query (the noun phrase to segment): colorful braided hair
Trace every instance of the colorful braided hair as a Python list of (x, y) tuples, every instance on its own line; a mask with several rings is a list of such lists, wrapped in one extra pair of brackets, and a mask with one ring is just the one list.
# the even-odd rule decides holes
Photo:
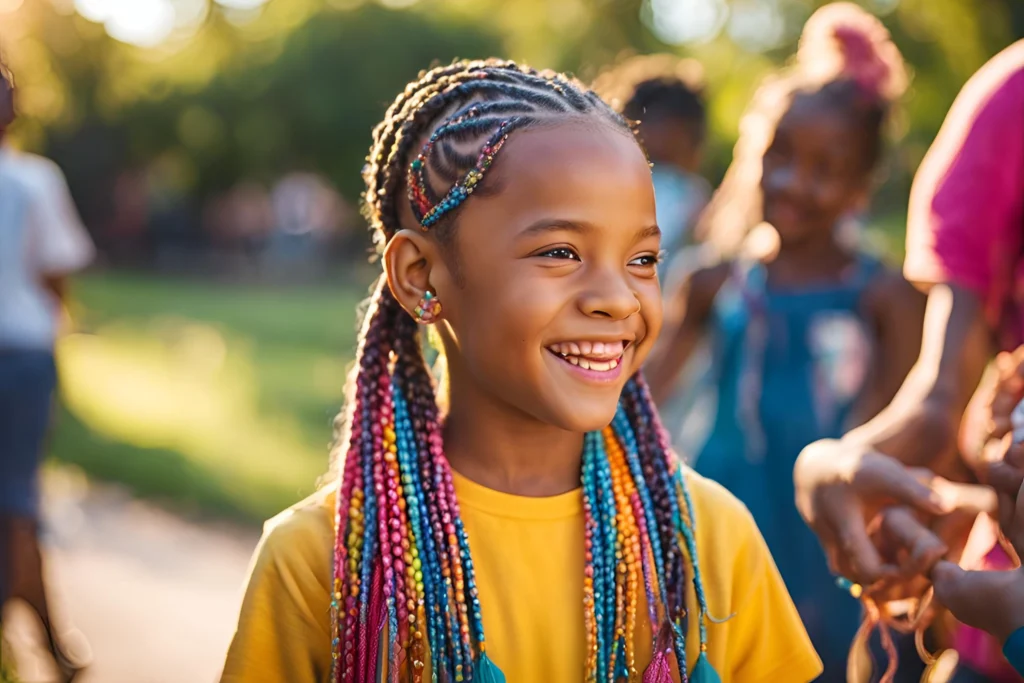
[[(398, 304), (382, 277), (375, 287), (361, 329), (346, 409), (339, 418), (339, 446), (344, 455), (337, 511), (332, 611), (333, 681), (343, 683), (377, 682), (386, 664), (389, 680), (422, 680), (429, 665), (432, 680), (496, 683), (505, 678), (488, 656), (472, 558), (442, 441), (441, 418), (416, 321)], [(643, 380), (638, 375), (627, 383), (613, 424), (601, 432), (586, 434), (581, 478), (584, 496), (586, 553), (585, 593), (581, 598), (587, 635), (587, 681), (636, 680), (634, 634), (641, 589), (645, 592), (656, 648), (644, 681), (670, 682), (670, 656), (674, 654), (686, 681), (685, 661), (687, 561), (690, 566), (700, 620), (701, 655), (692, 680), (718, 680), (706, 657), (706, 603), (697, 560), (692, 509), (680, 465), (670, 450)], [(387, 242), (399, 228), (400, 201), (409, 201), (421, 226), (443, 239), (453, 228), (452, 213), (478, 187), (510, 133), (542, 121), (574, 117), (598, 117), (627, 131), (630, 127), (598, 97), (565, 76), (539, 72), (504, 61), (459, 61), (424, 73), (398, 96), (375, 133), (365, 172), (367, 215), (379, 245)], [(430, 179), (443, 179), (451, 189), (442, 197), (435, 197)], [(477, 154), (460, 154), (454, 146), (482, 140)], [(412, 149), (433, 126), (434, 131), (417, 156)]]

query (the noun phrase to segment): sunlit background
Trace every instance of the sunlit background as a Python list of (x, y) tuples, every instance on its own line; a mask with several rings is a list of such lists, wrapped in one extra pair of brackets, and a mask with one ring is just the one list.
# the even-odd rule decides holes
[[(354, 338), (354, 312), (373, 274), (359, 209), (360, 173), (373, 126), (394, 94), (422, 68), (457, 57), (506, 56), (575, 73), (585, 80), (628, 53), (671, 52), (697, 58), (706, 71), (711, 137), (704, 172), (716, 182), (728, 164), (739, 118), (758, 80), (792, 55), (803, 22), (821, 2), (800, 0), (0, 0), (0, 50), (17, 79), (20, 119), (11, 134), (13, 144), (51, 157), (62, 166), (84, 220), (101, 250), (100, 263), (73, 286), (75, 331), (58, 348), (62, 387), (47, 488), (53, 567), (70, 612), (92, 641), (99, 665), (87, 682), (213, 680), (237, 610), (237, 593), (260, 521), (311, 492), (327, 466), (327, 451)], [(883, 18), (913, 70), (913, 83), (870, 223), (876, 239), (899, 259), (908, 182), (960, 87), (976, 68), (1024, 32), (1024, 3), (1019, 0), (864, 0), (860, 3)], [(295, 196), (313, 213), (303, 231), (271, 230)], [(134, 678), (132, 652), (150, 666)], [(170, 611), (153, 615), (154, 603)]]

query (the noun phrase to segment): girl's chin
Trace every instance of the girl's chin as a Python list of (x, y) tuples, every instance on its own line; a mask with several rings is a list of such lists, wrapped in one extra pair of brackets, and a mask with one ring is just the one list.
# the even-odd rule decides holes
[(569, 432), (584, 433), (601, 431), (610, 425), (614, 418), (618, 404), (617, 400), (613, 401), (597, 401), (592, 399), (588, 401), (574, 401), (566, 405), (552, 406), (549, 414), (553, 416), (552, 423)]

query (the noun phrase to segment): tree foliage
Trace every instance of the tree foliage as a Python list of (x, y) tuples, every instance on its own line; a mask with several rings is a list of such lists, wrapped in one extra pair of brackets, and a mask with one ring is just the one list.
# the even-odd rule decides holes
[[(114, 176), (124, 168), (151, 168), (160, 173), (165, 185), (196, 202), (243, 179), (269, 181), (292, 166), (323, 171), (349, 199), (356, 196), (370, 130), (398, 89), (422, 68), (439, 61), (497, 54), (574, 72), (587, 79), (626, 52), (672, 51), (700, 58), (707, 70), (713, 145), (709, 158), (709, 175), (718, 177), (728, 162), (738, 119), (759, 79), (791, 55), (803, 22), (820, 2), (809, 0), (731, 0), (719, 35), (699, 44), (676, 46), (664, 43), (652, 28), (652, 0), (421, 0), (400, 11), (360, 0), (271, 0), (257, 13), (241, 17), (213, 4), (198, 27), (147, 50), (122, 43), (71, 10), (70, 0), (25, 0), (16, 11), (0, 18), (0, 44), (18, 79), (22, 119), (14, 133), (22, 144), (54, 156), (64, 167), (86, 216), (100, 221), (107, 211)], [(915, 75), (905, 108), (906, 133), (894, 166), (891, 204), (899, 205), (908, 180), (963, 82), (987, 59), (1024, 33), (1024, 4), (1016, 0), (863, 0), (863, 5), (882, 15)], [(771, 44), (752, 44), (741, 30), (743, 17), (768, 8), (776, 21)]]

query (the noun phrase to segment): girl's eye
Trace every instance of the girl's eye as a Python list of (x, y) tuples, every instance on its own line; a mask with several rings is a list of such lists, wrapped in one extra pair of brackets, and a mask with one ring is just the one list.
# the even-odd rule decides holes
[(555, 259), (566, 260), (581, 260), (579, 256), (570, 248), (566, 247), (557, 247), (538, 254), (538, 256)]
[(659, 253), (658, 255), (652, 254), (645, 254), (634, 259), (629, 262), (629, 265), (645, 267), (652, 267), (657, 266), (661, 259)]

